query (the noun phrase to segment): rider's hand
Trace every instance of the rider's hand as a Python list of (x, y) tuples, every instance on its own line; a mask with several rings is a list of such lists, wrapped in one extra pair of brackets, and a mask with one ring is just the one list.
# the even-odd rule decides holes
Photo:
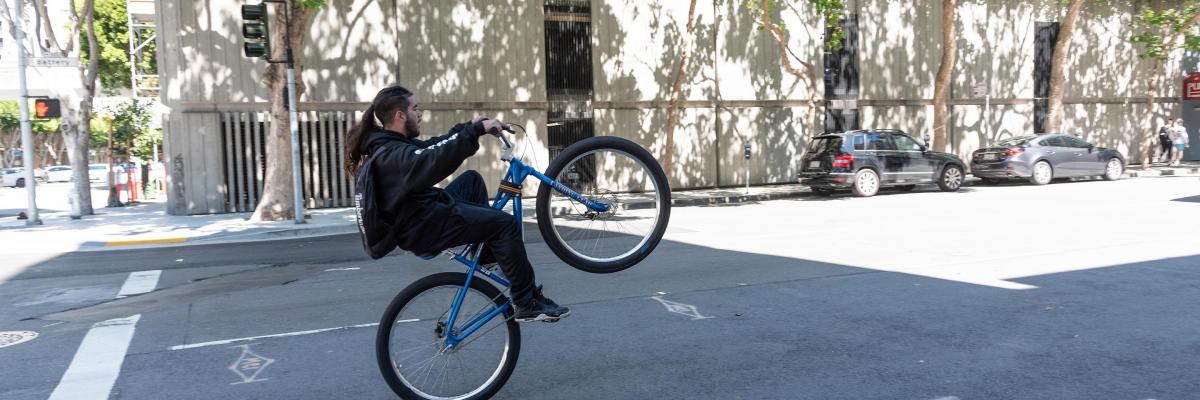
[(495, 135), (499, 135), (503, 129), (507, 129), (507, 125), (501, 121), (497, 119), (486, 119), (482, 121), (485, 132), (489, 134)]

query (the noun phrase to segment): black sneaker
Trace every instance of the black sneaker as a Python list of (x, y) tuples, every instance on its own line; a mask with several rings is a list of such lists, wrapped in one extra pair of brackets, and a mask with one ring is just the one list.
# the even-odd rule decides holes
[(570, 315), (569, 308), (559, 305), (542, 295), (541, 286), (537, 286), (533, 291), (532, 298), (526, 301), (525, 304), (516, 306), (516, 314), (514, 318), (519, 322), (533, 322), (537, 321), (550, 322), (555, 322)]

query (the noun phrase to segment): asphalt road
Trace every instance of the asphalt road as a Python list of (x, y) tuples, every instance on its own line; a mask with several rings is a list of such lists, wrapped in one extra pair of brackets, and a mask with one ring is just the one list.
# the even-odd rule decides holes
[[(497, 399), (1190, 399), (1199, 394), (1200, 315), (1193, 310), (1200, 293), (1200, 184), (1195, 177), (965, 188), (957, 194), (921, 189), (914, 193), (885, 193), (873, 198), (808, 198), (732, 206), (676, 208), (665, 240), (647, 261), (622, 273), (595, 276), (563, 265), (537, 240), (528, 245), (532, 261), (548, 296), (571, 307), (574, 315), (558, 324), (522, 324), (523, 345), (516, 371)], [(395, 398), (378, 373), (374, 356), (374, 326), (392, 296), (422, 275), (458, 269), (445, 259), (423, 261), (405, 254), (367, 261), (355, 235), (281, 241), (13, 257), (1, 267), (15, 277), (0, 283), (0, 331), (34, 331), (37, 338), (0, 349), (0, 399), (92, 398), (135, 399)], [(88, 391), (111, 381), (109, 393)]]

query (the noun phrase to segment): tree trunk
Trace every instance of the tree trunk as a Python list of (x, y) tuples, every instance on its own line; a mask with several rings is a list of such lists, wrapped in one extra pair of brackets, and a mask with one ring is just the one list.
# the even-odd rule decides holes
[[(285, 64), (270, 64), (264, 74), (264, 82), (270, 90), (270, 111), (272, 119), (271, 127), (265, 142), (266, 162), (263, 194), (251, 218), (254, 221), (274, 221), (295, 219), (292, 170), (292, 155), (289, 113), (287, 109), (287, 98), (284, 93), (287, 87), (286, 68)], [(291, 44), (296, 80), (297, 99), (304, 93), (304, 86), (300, 80), (303, 57), (303, 45), (309, 23), (317, 9), (303, 9), (297, 1), (290, 10), (291, 16), (290, 29), (284, 29), (289, 23), (282, 12), (274, 13), (271, 33), (272, 52), (271, 59), (286, 60), (287, 54), (284, 40)]]
[(943, 52), (941, 62), (936, 76), (933, 103), (934, 112), (933, 123), (933, 138), (932, 149), (936, 151), (946, 151), (948, 142), (946, 129), (947, 109), (947, 95), (956, 58), (956, 43), (955, 22), (957, 0), (943, 0), (943, 8), (942, 25), (943, 29), (942, 42)]
[(668, 112), (665, 150), (662, 167), (670, 183), (673, 175), (674, 133), (679, 117), (679, 104), (683, 95), (682, 87), (686, 77), (686, 69), (694, 38), (695, 14), (697, 0), (691, 0), (689, 10), (687, 22), (686, 35), (683, 39), (683, 47), (674, 82), (672, 88), (672, 95)]
[[(1142, 164), (1142, 169), (1150, 169), (1151, 155), (1154, 147), (1157, 142), (1155, 135), (1154, 120), (1154, 112), (1155, 96), (1158, 89), (1158, 84), (1157, 80), (1159, 72), (1162, 70), (1164, 62), (1160, 59), (1154, 59), (1154, 63), (1150, 72), (1147, 86), (1146, 109), (1143, 114), (1142, 125), (1144, 128), (1144, 132), (1141, 142), (1143, 143), (1140, 160)], [(1137, 141), (1132, 145), (1136, 146)]]
[(1045, 128), (1047, 132), (1062, 132), (1064, 83), (1065, 79), (1065, 66), (1070, 46), (1075, 30), (1075, 26), (1085, 0), (1071, 0), (1067, 13), (1060, 28), (1051, 63), (1051, 75), (1049, 85), (1049, 94)]
[(95, 31), (94, 16), (94, 0), (86, 0), (83, 5), (83, 13), (89, 45), (88, 64), (80, 73), (82, 83), (83, 97), (76, 102), (72, 99), (64, 104), (77, 106), (74, 110), (65, 107), (61, 128), (65, 144), (68, 148), (68, 155), (72, 166), (73, 188), (71, 195), (71, 217), (76, 218), (94, 214), (91, 199), (90, 186), (88, 176), (88, 147), (90, 136), (90, 126), (93, 104), (92, 104), (99, 64), (98, 43)]

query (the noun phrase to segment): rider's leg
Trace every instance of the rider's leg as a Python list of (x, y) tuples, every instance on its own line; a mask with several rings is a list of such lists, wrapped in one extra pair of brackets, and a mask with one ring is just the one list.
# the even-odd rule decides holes
[(452, 181), (445, 190), (459, 201), (454, 207), (438, 239), (444, 244), (443, 248), (473, 243), (485, 243), (479, 262), (485, 263), (492, 259), (496, 260), (511, 283), (511, 294), (519, 320), (553, 320), (567, 315), (570, 309), (558, 305), (541, 294), (541, 287), (535, 287), (534, 271), (528, 260), (522, 236), (520, 224), (511, 214), (489, 207), (487, 189), (481, 176), (476, 171), (467, 171)]
[[(490, 205), (490, 196), (483, 178), (476, 170), (469, 170), (454, 179), (446, 186), (445, 191), (457, 200), (467, 202), (485, 207)], [(497, 260), (491, 248), (492, 246), (485, 244), (480, 253), (478, 261), (479, 265), (496, 264)]]

